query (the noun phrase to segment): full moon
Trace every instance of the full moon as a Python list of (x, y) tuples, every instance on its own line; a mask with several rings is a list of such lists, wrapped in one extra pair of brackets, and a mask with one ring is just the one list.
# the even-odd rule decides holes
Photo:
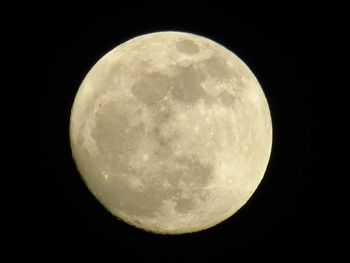
[(70, 123), (70, 137), (72, 152), (77, 168), (90, 191), (107, 210), (119, 219), (129, 224), (147, 231), (164, 234), (179, 234), (204, 230), (224, 221), (238, 211), (253, 194), (264, 176), (270, 156), (272, 141), (272, 125), (268, 104), (259, 82), (245, 63), (229, 50), (210, 39), (194, 34), (179, 32), (158, 32), (139, 36), (119, 45), (101, 58), (87, 74), (78, 91), (72, 107)]

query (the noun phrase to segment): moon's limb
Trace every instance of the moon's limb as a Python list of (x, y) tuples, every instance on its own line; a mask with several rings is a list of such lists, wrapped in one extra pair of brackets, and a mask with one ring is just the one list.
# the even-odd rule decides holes
[(228, 218), (244, 205), (254, 192), (263, 177), (270, 155), (272, 140), (272, 128), (269, 108), (261, 87), (251, 71), (240, 59), (227, 49), (208, 39), (192, 34), (176, 32), (159, 32), (138, 37), (122, 44), (105, 55), (89, 72), (80, 87), (72, 107), (70, 134), (73, 156), (84, 181), (95, 196), (112, 214), (133, 225), (151, 231), (162, 233), (181, 233), (197, 231), (208, 228)]

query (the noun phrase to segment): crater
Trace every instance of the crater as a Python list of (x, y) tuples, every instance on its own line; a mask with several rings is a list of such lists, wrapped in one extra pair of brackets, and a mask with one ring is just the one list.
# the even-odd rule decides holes
[(129, 121), (127, 117), (120, 108), (119, 103), (115, 101), (110, 101), (103, 106), (96, 116), (95, 127), (91, 131), (91, 135), (95, 142), (100, 152), (109, 163), (111, 167), (117, 166), (119, 161), (121, 163), (121, 158), (132, 151), (135, 144), (144, 132), (145, 127), (143, 123), (140, 123), (132, 127), (129, 126)]
[(119, 210), (129, 215), (135, 215), (138, 217), (145, 217), (149, 218), (154, 217), (154, 212), (160, 207), (161, 203), (161, 199), (148, 190), (142, 191), (135, 191), (122, 177), (122, 179), (110, 181), (108, 187), (107, 185), (108, 191), (105, 195), (106, 200), (110, 206), (115, 207), (117, 211)]
[(213, 168), (212, 166), (200, 163), (194, 156), (193, 158), (187, 157), (175, 157), (175, 163), (174, 167), (166, 167), (168, 168), (165, 172), (165, 176), (169, 183), (175, 187), (179, 187), (181, 181), (190, 187), (200, 187), (207, 186), (212, 178), (213, 172)]
[(214, 56), (202, 62), (208, 74), (212, 77), (220, 79), (228, 79), (232, 77), (232, 73), (230, 68), (227, 64), (225, 60), (225, 59), (220, 56)]
[(142, 74), (139, 80), (133, 85), (131, 89), (134, 96), (141, 101), (150, 106), (156, 104), (165, 97), (170, 87), (169, 78), (164, 75), (154, 72), (156, 73)]
[(178, 132), (172, 130), (170, 134), (165, 134), (162, 130), (161, 128), (157, 127), (152, 131), (151, 135), (155, 140), (157, 144), (157, 148), (154, 153), (157, 158), (170, 158), (173, 154), (173, 142), (177, 140), (180, 136)]
[(180, 213), (187, 213), (193, 211), (193, 210), (195, 207), (194, 201), (190, 199), (186, 199), (182, 198), (183, 199), (178, 200), (176, 206), (175, 205), (175, 210)]
[(221, 102), (224, 106), (232, 106), (235, 101), (235, 97), (227, 91), (226, 90), (224, 91), (219, 94), (219, 98)]
[(182, 157), (183, 158), (178, 158), (178, 161), (186, 167), (187, 172), (182, 180), (186, 183), (195, 185), (196, 186), (203, 186), (207, 185), (211, 178), (213, 171), (213, 167), (207, 164), (200, 163), (198, 159), (194, 157), (190, 158), (186, 158)]
[(181, 102), (186, 103), (195, 103), (206, 94), (201, 85), (201, 83), (204, 79), (203, 74), (194, 70), (190, 65), (189, 67), (177, 67), (175, 68), (177, 75), (171, 79), (172, 88), (171, 93), (174, 99)]
[(176, 48), (179, 52), (183, 53), (190, 54), (190, 55), (195, 54), (199, 52), (199, 48), (195, 43), (194, 45), (193, 41), (189, 40), (185, 39), (187, 40), (182, 40), (177, 42), (176, 44)]
[(162, 125), (167, 122), (171, 119), (173, 114), (173, 110), (171, 109), (169, 105), (168, 105), (161, 107), (162, 108), (156, 110), (154, 114), (153, 120), (155, 124), (155, 125), (159, 126)]

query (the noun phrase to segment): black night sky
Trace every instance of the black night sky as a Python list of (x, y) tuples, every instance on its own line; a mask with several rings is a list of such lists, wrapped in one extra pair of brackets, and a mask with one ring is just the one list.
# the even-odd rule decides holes
[[(336, 29), (338, 24), (334, 18), (330, 23), (330, 16), (337, 17), (337, 8), (325, 6), (289, 6), (285, 4), (279, 6), (250, 9), (210, 2), (199, 2), (164, 1), (160, 4), (153, 1), (110, 6), (96, 6), (85, 1), (84, 10), (71, 6), (52, 5), (23, 7), (24, 14), (20, 35), (27, 43), (28, 68), (31, 79), (26, 110), (29, 117), (26, 125), (31, 131), (30, 163), (33, 168), (28, 184), (30, 205), (25, 205), (22, 225), (24, 229), (20, 238), (25, 240), (27, 252), (33, 255), (89, 255), (104, 253), (119, 262), (217, 262), (234, 261), (236, 257), (295, 256), (301, 259), (304, 254), (313, 257), (337, 254), (333, 249), (338, 233), (333, 219), (339, 216), (330, 199), (331, 182), (341, 182), (340, 157), (335, 157), (333, 147), (339, 139), (344, 120), (340, 108), (344, 106), (334, 102), (331, 92), (336, 84), (329, 76), (339, 39)], [(244, 207), (231, 218), (208, 230), (198, 233), (175, 236), (154, 235), (134, 228), (117, 220), (103, 208), (87, 189), (76, 170), (71, 154), (68, 131), (70, 111), (77, 89), (88, 71), (102, 55), (121, 43), (138, 35), (162, 30), (170, 30), (191, 32), (211, 38), (236, 53), (253, 71), (261, 84), (268, 100), (272, 116), (274, 136), (272, 154), (265, 177), (254, 195)], [(341, 93), (344, 86), (338, 86), (337, 91)]]

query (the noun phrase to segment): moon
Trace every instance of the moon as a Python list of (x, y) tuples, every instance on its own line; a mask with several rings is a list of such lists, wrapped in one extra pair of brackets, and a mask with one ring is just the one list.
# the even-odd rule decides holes
[(78, 91), (71, 110), (70, 137), (72, 152), (77, 168), (88, 188), (101, 204), (118, 219), (143, 230), (163, 234), (180, 234), (204, 230), (216, 225), (230, 217), (240, 209), (253, 194), (264, 176), (270, 156), (272, 143), (272, 123), (267, 100), (258, 81), (246, 64), (228, 49), (209, 39), (195, 34), (180, 32), (157, 32), (139, 36), (119, 45), (101, 58), (87, 74)]

